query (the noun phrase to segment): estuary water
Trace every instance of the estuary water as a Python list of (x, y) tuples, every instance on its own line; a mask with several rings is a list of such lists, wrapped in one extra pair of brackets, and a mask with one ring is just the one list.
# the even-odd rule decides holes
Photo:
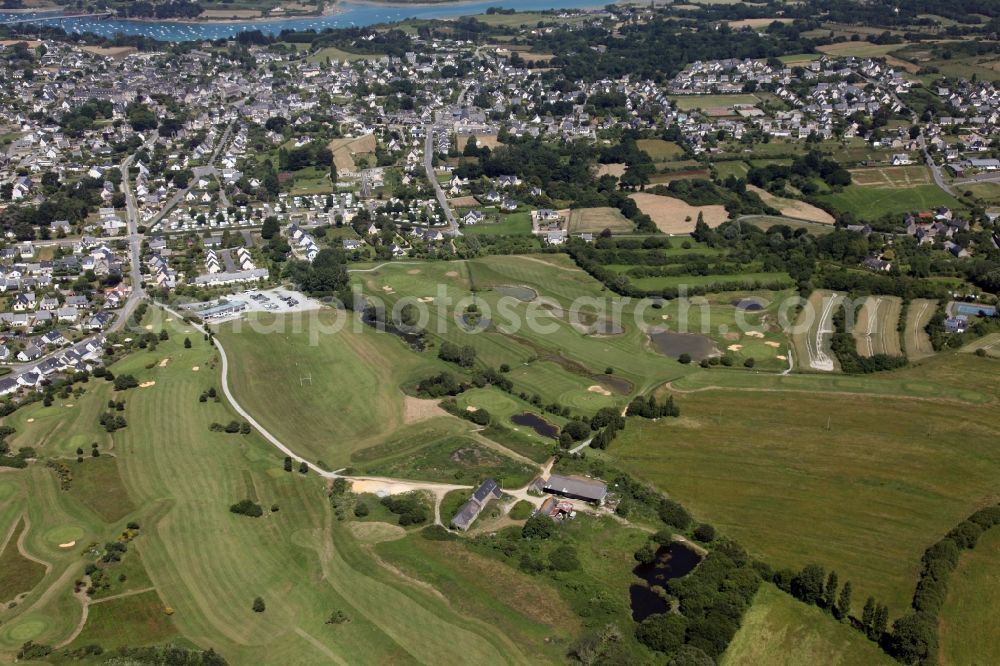
[(66, 18), (55, 12), (0, 12), (0, 24), (29, 20), (33, 23), (59, 27), (70, 33), (91, 33), (104, 37), (113, 37), (117, 34), (140, 35), (161, 41), (173, 42), (224, 39), (246, 30), (259, 30), (266, 34), (277, 34), (284, 30), (322, 30), (328, 28), (360, 27), (370, 25), (394, 22), (410, 18), (443, 18), (481, 14), (491, 7), (499, 7), (521, 11), (540, 11), (544, 9), (571, 9), (601, 7), (600, 0), (491, 0), (484, 2), (445, 2), (436, 4), (390, 5), (343, 2), (338, 4), (338, 13), (325, 16), (287, 19), (266, 19), (215, 23), (207, 22), (143, 21), (111, 18), (105, 19), (86, 17)]

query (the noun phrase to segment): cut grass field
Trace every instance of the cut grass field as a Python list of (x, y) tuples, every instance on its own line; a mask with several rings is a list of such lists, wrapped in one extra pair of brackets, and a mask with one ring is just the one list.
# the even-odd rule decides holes
[(941, 190), (935, 185), (920, 185), (908, 188), (888, 188), (859, 185), (849, 185), (840, 192), (818, 195), (824, 201), (843, 213), (852, 213), (860, 220), (874, 220), (890, 214), (901, 214), (913, 211), (924, 211), (943, 205), (953, 209), (959, 209), (963, 207), (957, 199)]
[(910, 302), (907, 314), (904, 336), (904, 348), (909, 361), (917, 361), (933, 355), (934, 350), (931, 344), (930, 338), (925, 329), (927, 325), (937, 308), (937, 301), (924, 299), (915, 299)]
[(768, 583), (761, 586), (738, 631), (720, 661), (720, 666), (813, 666), (820, 663), (826, 666), (882, 665), (887, 666), (897, 663), (874, 643), (845, 623), (838, 622), (818, 607), (804, 604)]
[(902, 301), (899, 297), (881, 296), (869, 296), (857, 313), (852, 333), (855, 339), (858, 354), (865, 357), (870, 357), (876, 354), (885, 354), (899, 357), (902, 353), (899, 337), (898, 325), (902, 307)]
[(945, 666), (959, 666), (969, 664), (1000, 664), (1000, 643), (996, 640), (1000, 627), (995, 611), (1000, 601), (1000, 529), (993, 528), (981, 536), (974, 550), (962, 552), (958, 566), (949, 579), (948, 593), (939, 615), (940, 663)]
[(502, 215), (498, 223), (484, 222), (473, 225), (466, 225), (462, 227), (462, 233), (472, 235), (493, 235), (526, 236), (531, 235), (531, 224), (530, 213), (511, 213), (513, 214)]
[(613, 233), (627, 233), (632, 231), (634, 227), (633, 223), (623, 215), (617, 208), (607, 207), (574, 209), (570, 211), (568, 229), (570, 233), (599, 233), (608, 228)]
[(835, 292), (817, 290), (811, 294), (806, 305), (802, 309), (794, 325), (791, 335), (794, 352), (794, 365), (797, 370), (807, 372), (811, 371), (832, 372), (840, 367), (830, 348), (830, 342), (833, 329), (833, 316), (836, 310), (842, 303), (844, 296)]
[[(873, 595), (888, 605), (894, 617), (908, 610), (924, 550), (975, 509), (1000, 499), (994, 480), (1000, 469), (1000, 454), (994, 445), (1000, 431), (994, 415), (1000, 396), (995, 379), (995, 362), (960, 353), (932, 358), (917, 366), (875, 377), (850, 378), (855, 386), (882, 387), (879, 399), (834, 391), (838, 377), (783, 377), (712, 370), (701, 374), (707, 386), (728, 387), (730, 382), (746, 388), (707, 388), (673, 395), (683, 416), (656, 422), (630, 421), (608, 453), (639, 478), (650, 482), (690, 508), (697, 519), (711, 522), (776, 568), (800, 568), (812, 562), (837, 571), (841, 581), (852, 580), (855, 600)], [(970, 385), (985, 393), (975, 402), (955, 402), (966, 396)]]
[(328, 146), (333, 155), (334, 163), (338, 171), (353, 171), (356, 167), (354, 160), (354, 155), (374, 153), (376, 149), (376, 140), (373, 134), (365, 134), (358, 137), (349, 137), (331, 140)]
[(757, 194), (765, 204), (780, 211), (783, 216), (821, 224), (832, 225), (835, 221), (832, 215), (826, 211), (818, 207), (799, 200), (777, 196), (755, 186), (751, 185), (747, 188)]
[(855, 185), (891, 188), (906, 189), (923, 185), (933, 184), (933, 182), (929, 168), (922, 165), (912, 165), (910, 166), (897, 166), (871, 167), (851, 169), (852, 181)]
[[(402, 424), (404, 396), (401, 385), (441, 371), (446, 366), (431, 354), (415, 355), (396, 337), (370, 329), (351, 316), (340, 331), (331, 333), (338, 316), (347, 316), (341, 311), (325, 310), (316, 313), (313, 321), (303, 321), (292, 315), (257, 314), (253, 325), (228, 323), (219, 327), (218, 336), (234, 359), (240, 359), (230, 365), (230, 382), (237, 400), (276, 436), (313, 461), (321, 460), (333, 469), (350, 464), (350, 454), (378, 442)], [(329, 401), (337, 395), (335, 408)]]
[(733, 106), (746, 104), (753, 105), (760, 103), (761, 99), (753, 94), (733, 94), (731, 95), (672, 95), (667, 97), (677, 105), (679, 111), (689, 111), (697, 109), (705, 110), (712, 109), (728, 109), (732, 111)]

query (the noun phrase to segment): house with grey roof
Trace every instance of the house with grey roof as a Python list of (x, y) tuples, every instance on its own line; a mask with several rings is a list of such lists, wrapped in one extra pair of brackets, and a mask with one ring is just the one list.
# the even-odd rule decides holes
[(499, 499), (502, 495), (502, 491), (495, 479), (486, 479), (473, 493), (469, 500), (463, 505), (452, 519), (451, 524), (458, 529), (465, 531), (469, 529), (475, 520), (491, 499), (495, 498)]

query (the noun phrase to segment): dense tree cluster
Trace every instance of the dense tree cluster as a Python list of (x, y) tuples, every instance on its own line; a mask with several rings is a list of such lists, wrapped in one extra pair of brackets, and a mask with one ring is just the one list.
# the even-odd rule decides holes
[(244, 499), (230, 506), (230, 511), (233, 513), (253, 517), (261, 517), (263, 514), (263, 509), (259, 504), (249, 499)]
[(661, 402), (657, 401), (654, 395), (651, 394), (645, 398), (638, 396), (631, 401), (628, 406), (627, 411), (627, 416), (640, 416), (649, 419), (654, 419), (664, 417), (680, 417), (680, 409), (674, 404), (673, 396), (669, 396)]
[(386, 496), (379, 502), (392, 513), (398, 516), (399, 525), (404, 526), (421, 524), (428, 520), (429, 511), (426, 503), (418, 493), (413, 492), (403, 494)]

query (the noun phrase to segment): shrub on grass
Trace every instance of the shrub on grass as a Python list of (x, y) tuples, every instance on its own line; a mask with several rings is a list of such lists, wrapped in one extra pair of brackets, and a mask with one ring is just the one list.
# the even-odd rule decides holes
[(261, 506), (249, 499), (244, 499), (230, 506), (230, 512), (238, 514), (253, 517), (259, 517), (263, 515), (263, 510)]

